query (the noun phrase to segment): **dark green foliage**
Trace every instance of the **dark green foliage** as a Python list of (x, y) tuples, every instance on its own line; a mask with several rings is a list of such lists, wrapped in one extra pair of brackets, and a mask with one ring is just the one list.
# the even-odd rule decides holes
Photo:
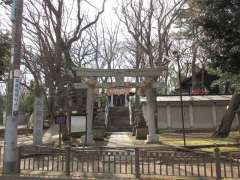
[(36, 86), (34, 82), (32, 81), (31, 80), (30, 86), (27, 92), (21, 97), (19, 107), (19, 111), (22, 112), (30, 114), (33, 112), (34, 100), (35, 93), (34, 95), (35, 86)]
[(208, 56), (211, 60), (211, 64), (214, 68), (219, 67), (223, 71), (227, 71), (235, 74), (239, 74), (240, 66), (240, 0), (194, 0), (194, 6), (199, 10), (200, 14), (196, 19), (195, 23), (202, 31), (201, 42), (201, 46), (205, 49)]
[(28, 92), (21, 98), (19, 107), (19, 111), (22, 112), (30, 114), (34, 111), (33, 110), (34, 97), (33, 93), (29, 91), (30, 92)]
[(7, 34), (0, 33), (0, 80), (4, 79), (3, 78), (4, 73), (6, 73), (8, 71), (10, 59), (10, 53), (11, 45), (10, 41), (9, 34), (5, 33)]

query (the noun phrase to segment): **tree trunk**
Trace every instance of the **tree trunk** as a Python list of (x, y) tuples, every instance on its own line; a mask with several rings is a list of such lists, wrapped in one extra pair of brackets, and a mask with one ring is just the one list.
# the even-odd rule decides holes
[(3, 112), (4, 110), (3, 103), (4, 105), (3, 101), (3, 97), (0, 93), (0, 125), (3, 125)]
[(169, 68), (166, 69), (165, 82), (165, 91), (164, 92), (166, 96), (168, 93), (168, 82), (169, 72)]
[(228, 136), (231, 130), (231, 126), (235, 116), (235, 113), (238, 108), (240, 104), (240, 93), (235, 93), (232, 97), (231, 102), (230, 100), (229, 106), (224, 115), (222, 119), (220, 124), (216, 130), (213, 135), (213, 137), (219, 137), (223, 138)]
[(51, 125), (54, 121), (54, 115), (56, 110), (55, 105), (55, 94), (56, 96), (54, 85), (51, 84), (49, 88), (49, 95), (50, 97), (48, 99), (49, 108), (48, 106), (49, 110), (49, 112), (50, 118), (49, 116), (50, 123)]
[(192, 89), (196, 88), (197, 86), (196, 71), (196, 65), (197, 51), (196, 43), (194, 42), (192, 46), (192, 53), (193, 51), (192, 60)]

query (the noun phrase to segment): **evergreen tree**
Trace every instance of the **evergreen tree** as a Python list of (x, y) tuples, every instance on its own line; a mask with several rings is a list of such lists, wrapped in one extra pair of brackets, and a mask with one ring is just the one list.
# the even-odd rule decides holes
[[(201, 41), (201, 46), (204, 48), (212, 66), (219, 69), (223, 72), (226, 72), (237, 75), (239, 74), (240, 66), (240, 20), (240, 0), (194, 0), (194, 4), (198, 7), (200, 13), (196, 18), (195, 22), (198, 28), (202, 30)], [(230, 132), (232, 123), (235, 116), (235, 113), (239, 106), (240, 102), (240, 93), (235, 93), (232, 98), (230, 102), (229, 106), (224, 115), (218, 127), (214, 133), (214, 137), (227, 137)]]
[(198, 27), (202, 30), (201, 42), (201, 46), (205, 49), (208, 56), (211, 61), (211, 65), (215, 68), (220, 68), (223, 72), (225, 71), (230, 72), (234, 74), (239, 74), (240, 66), (240, 20), (240, 0), (195, 0), (194, 3), (198, 8), (200, 12), (200, 16), (196, 18), (195, 22)]

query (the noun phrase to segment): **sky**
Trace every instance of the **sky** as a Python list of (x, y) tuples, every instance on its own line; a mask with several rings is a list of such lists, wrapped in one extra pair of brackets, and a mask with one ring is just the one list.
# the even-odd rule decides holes
[[(105, 9), (104, 14), (101, 16), (100, 21), (101, 21), (106, 25), (109, 27), (114, 27), (117, 22), (118, 24), (119, 20), (114, 9), (119, 8), (119, 5), (122, 0), (106, 0)], [(6, 12), (0, 5), (0, 28), (3, 29), (9, 29), (9, 31), (11, 31), (11, 27), (9, 25), (11, 24), (9, 18), (9, 13)], [(101, 9), (103, 0), (88, 0), (89, 3), (88, 6), (92, 7), (92, 10), (88, 10), (88, 8), (86, 8), (83, 10), (89, 13), (87, 14), (92, 14), (93, 17), (96, 13), (96, 9), (94, 7)], [(128, 33), (123, 33), (127, 31), (122, 23), (120, 26), (119, 37), (119, 39), (123, 39), (127, 37), (125, 35)], [(73, 2), (76, 0), (65, 0), (66, 4), (71, 1)], [(95, 13), (91, 13), (94, 9)], [(23, 0), (26, 2), (27, 2), (27, 0)], [(57, 0), (53, 0), (53, 2), (55, 1)], [(143, 1), (146, 2), (145, 0)], [(168, 0), (171, 1), (173, 0)], [(69, 5), (71, 4), (70, 2)], [(128, 0), (124, 0), (126, 1)]]
[[(100, 20), (104, 22), (102, 23), (105, 24), (110, 27), (111, 26), (116, 22), (118, 21), (117, 16), (116, 16), (114, 11), (113, 8), (115, 8), (117, 4), (117, 0), (107, 0), (105, 4), (105, 9), (104, 13), (101, 17)], [(11, 32), (10, 10), (10, 6), (5, 6), (0, 5), (0, 28), (2, 32), (6, 31), (10, 31)], [(90, 6), (98, 8), (100, 11), (102, 7), (103, 0), (88, 0), (89, 4), (88, 3), (88, 7)], [(96, 13), (96, 9), (92, 8), (92, 10), (86, 10), (89, 13), (87, 14), (91, 14), (95, 15)], [(0, 84), (0, 90), (3, 94), (4, 92), (5, 86), (4, 84)], [(28, 79), (32, 79), (30, 75), (26, 75), (28, 76)], [(72, 1), (70, 0), (65, 0), (65, 2)], [(94, 9), (95, 13), (90, 13), (93, 12)], [(27, 0), (23, 0), (26, 2), (27, 2)], [(52, 0), (55, 1), (57, 0)]]
[[(105, 5), (105, 9), (104, 14), (103, 14), (101, 19), (105, 20), (107, 23), (111, 24), (113, 22), (119, 21), (116, 19), (118, 19), (113, 9), (117, 7), (118, 5), (118, 0), (107, 0)], [(10, 11), (6, 11), (1, 4), (0, 9), (0, 28), (3, 29), (7, 29), (11, 28), (9, 26), (10, 22), (9, 20), (10, 16), (9, 12)], [(97, 8), (101, 9), (103, 1), (104, 0), (87, 0), (89, 1), (91, 5), (95, 6)], [(71, 0), (64, 1), (68, 2), (66, 1), (73, 1)], [(57, 0), (53, 0), (55, 1)], [(6, 5), (5, 7), (7, 7)], [(9, 8), (7, 9), (9, 10)]]
[(3, 30), (7, 30), (5, 29), (10, 30), (10, 26), (8, 25), (12, 24), (10, 22), (9, 12), (4, 9), (6, 8), (3, 8), (0, 4), (0, 29)]

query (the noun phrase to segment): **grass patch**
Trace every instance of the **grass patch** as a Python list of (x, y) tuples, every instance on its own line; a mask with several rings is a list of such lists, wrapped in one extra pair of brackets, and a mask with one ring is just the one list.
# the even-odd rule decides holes
[[(213, 138), (210, 133), (187, 133), (186, 136), (186, 144), (189, 145), (206, 145), (225, 144), (234, 144), (239, 143), (240, 137), (240, 135), (238, 131), (234, 131), (236, 132), (231, 132), (229, 137), (225, 138)], [(183, 146), (183, 141), (182, 134), (180, 133), (164, 133), (160, 134), (160, 139), (163, 144), (170, 145), (179, 146)], [(225, 152), (237, 151), (240, 149), (236, 147), (222, 147), (221, 146), (220, 151)], [(203, 148), (202, 150), (204, 151), (213, 152), (214, 150), (214, 148)]]

